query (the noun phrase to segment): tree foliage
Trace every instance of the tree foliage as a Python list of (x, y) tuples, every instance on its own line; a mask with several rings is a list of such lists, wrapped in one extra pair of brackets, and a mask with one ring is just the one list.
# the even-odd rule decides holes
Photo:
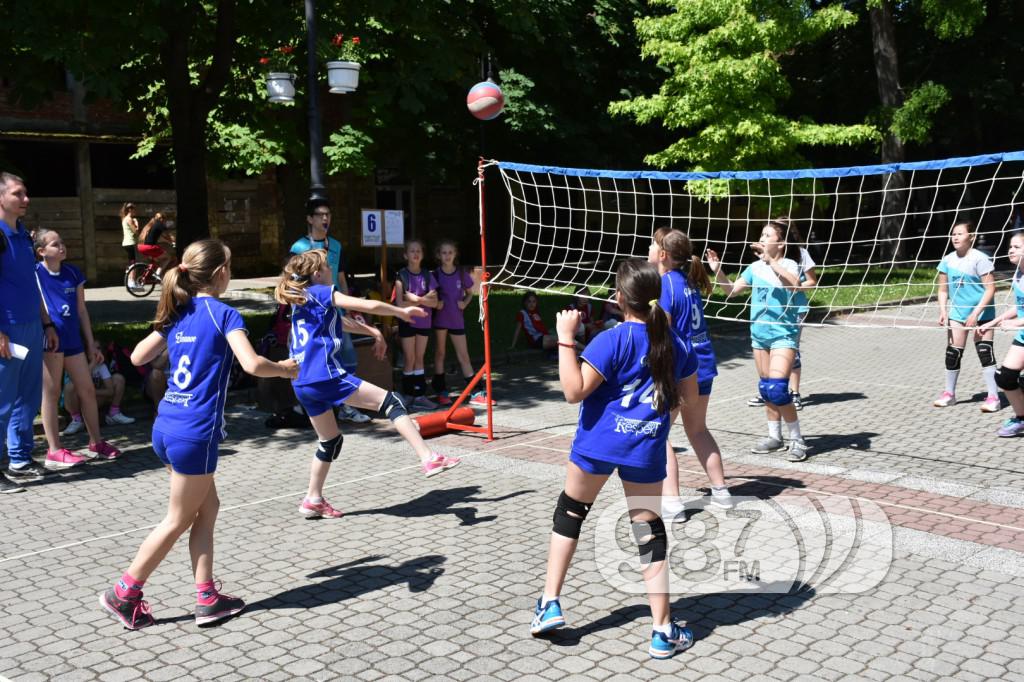
[(839, 5), (828, 5), (815, 9), (805, 2), (734, 0), (652, 0), (652, 5), (669, 10), (663, 15), (640, 18), (636, 23), (644, 57), (654, 59), (666, 76), (657, 94), (612, 102), (611, 113), (631, 117), (641, 125), (657, 121), (682, 136), (668, 147), (645, 158), (648, 163), (663, 168), (683, 163), (699, 169), (746, 168), (796, 165), (804, 162), (798, 148), (810, 146), (856, 145), (876, 140), (879, 133), (868, 124), (828, 124), (797, 116), (786, 116), (780, 109), (793, 93), (784, 71), (784, 62), (799, 47), (819, 40), (856, 22), (856, 16)]

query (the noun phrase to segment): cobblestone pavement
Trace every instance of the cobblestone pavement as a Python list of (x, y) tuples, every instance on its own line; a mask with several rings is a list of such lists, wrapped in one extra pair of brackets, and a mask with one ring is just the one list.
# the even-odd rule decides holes
[[(348, 513), (339, 520), (306, 521), (297, 514), (314, 441), (310, 430), (267, 431), (261, 413), (240, 403), (229, 409), (230, 440), (224, 444), (217, 480), (222, 504), (218, 527), (216, 572), (228, 591), (249, 601), (246, 612), (216, 628), (196, 629), (191, 617), (193, 588), (185, 543), (177, 546), (145, 587), (158, 625), (129, 633), (96, 606), (96, 595), (124, 570), (147, 530), (161, 518), (166, 502), (166, 476), (148, 446), (148, 421), (113, 433), (126, 457), (49, 477), (23, 494), (0, 497), (0, 615), (0, 675), (14, 680), (357, 679), (646, 679), (669, 675), (683, 679), (839, 679), (1024, 679), (1024, 439), (996, 439), (993, 431), (1008, 412), (988, 416), (978, 411), (981, 379), (974, 357), (965, 357), (959, 404), (942, 410), (929, 406), (942, 387), (944, 341), (939, 330), (808, 329), (805, 334), (802, 426), (813, 452), (802, 464), (749, 454), (749, 445), (764, 432), (763, 410), (745, 406), (756, 384), (743, 329), (724, 328), (716, 335), (721, 371), (713, 395), (708, 423), (723, 447), (732, 490), (793, 510), (808, 500), (836, 508), (826, 545), (850, 558), (857, 543), (891, 550), (882, 572), (848, 584), (807, 570), (783, 593), (750, 592), (751, 582), (738, 575), (722, 590), (682, 589), (673, 595), (673, 613), (689, 622), (698, 637), (694, 648), (668, 661), (653, 661), (645, 654), (651, 624), (644, 597), (612, 586), (605, 576), (608, 554), (623, 549), (592, 530), (622, 496), (613, 482), (594, 506), (563, 596), (569, 627), (539, 640), (527, 634), (532, 605), (541, 590), (552, 508), (561, 486), (577, 409), (562, 401), (554, 365), (540, 362), (504, 368), (496, 384), (496, 441), (462, 433), (435, 439), (437, 448), (465, 456), (462, 466), (425, 481), (409, 451), (381, 420), (347, 430), (344, 452), (328, 479), (327, 499)], [(672, 525), (673, 546), (699, 548), (711, 521), (698, 507), (688, 523)], [(677, 427), (683, 485), (694, 490), (707, 484)], [(753, 551), (785, 540), (783, 524), (757, 526), (748, 539)], [(852, 505), (885, 513), (858, 525)], [(696, 575), (686, 564), (672, 566), (685, 583)], [(831, 575), (850, 574), (855, 564), (842, 560)], [(808, 553), (823, 535), (804, 533)], [(792, 513), (791, 531), (808, 517)]]

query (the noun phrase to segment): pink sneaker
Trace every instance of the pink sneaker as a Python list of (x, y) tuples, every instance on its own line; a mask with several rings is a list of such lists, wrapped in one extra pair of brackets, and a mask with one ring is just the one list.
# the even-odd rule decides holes
[(980, 407), (981, 412), (992, 413), (998, 412), (1001, 408), (1001, 402), (998, 396), (991, 396), (990, 394)]
[(933, 402), (933, 406), (938, 407), (947, 407), (956, 403), (955, 394), (945, 391)]
[(103, 459), (110, 460), (115, 459), (122, 454), (120, 450), (105, 441), (98, 441), (97, 443), (88, 445), (88, 450), (93, 453), (95, 453), (97, 459)]
[(426, 477), (430, 477), (442, 472), (445, 470), (445, 457), (438, 453), (432, 453), (432, 457), (422, 464), (422, 469)]
[(60, 450), (48, 452), (43, 466), (48, 470), (61, 470), (70, 468), (84, 463), (88, 460), (65, 448), (61, 448)]
[(304, 498), (298, 509), (302, 515), (308, 519), (319, 518), (338, 518), (344, 515), (342, 511), (334, 509), (323, 497), (319, 503), (311, 502), (308, 498)]

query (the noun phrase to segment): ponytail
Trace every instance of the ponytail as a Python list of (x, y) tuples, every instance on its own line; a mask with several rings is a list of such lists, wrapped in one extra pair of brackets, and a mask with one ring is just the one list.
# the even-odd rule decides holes
[(699, 291), (705, 299), (712, 293), (714, 286), (705, 268), (701, 259), (697, 255), (692, 254), (686, 272), (689, 283), (692, 288)]
[(646, 323), (649, 348), (647, 361), (653, 382), (654, 388), (652, 405), (657, 412), (662, 413), (669, 412), (678, 406), (680, 399), (677, 382), (675, 378), (675, 349), (672, 339), (671, 322), (667, 313), (655, 300)]
[(700, 258), (693, 253), (692, 243), (687, 234), (679, 230), (661, 227), (655, 231), (653, 238), (658, 247), (666, 252), (676, 268), (680, 269), (685, 274), (691, 288), (698, 290), (705, 298), (713, 292), (713, 284)]
[(653, 407), (659, 413), (666, 413), (677, 407), (680, 399), (675, 374), (675, 348), (670, 320), (667, 313), (657, 302), (661, 293), (661, 279), (655, 266), (639, 259), (622, 261), (617, 271), (616, 288), (621, 294), (623, 305), (638, 317), (645, 320), (649, 346), (647, 363), (653, 382)]
[(205, 239), (190, 244), (184, 251), (180, 264), (164, 273), (162, 279), (162, 291), (153, 325), (156, 330), (161, 332), (165, 331), (175, 323), (180, 316), (183, 309), (196, 294), (211, 287), (221, 268), (228, 267), (230, 263), (230, 251), (224, 243), (216, 239)]
[(327, 262), (327, 252), (321, 249), (316, 249), (293, 255), (286, 263), (274, 292), (275, 299), (278, 303), (288, 305), (304, 305), (307, 301), (307, 289), (311, 285), (313, 275), (324, 267)]

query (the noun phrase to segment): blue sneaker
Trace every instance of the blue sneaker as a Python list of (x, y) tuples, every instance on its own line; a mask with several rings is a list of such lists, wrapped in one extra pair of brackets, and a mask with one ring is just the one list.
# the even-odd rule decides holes
[(650, 657), (658, 659), (665, 659), (670, 658), (677, 653), (690, 648), (693, 644), (693, 634), (688, 628), (671, 622), (671, 634), (667, 636), (659, 631), (653, 631), (649, 651)]
[(558, 599), (550, 601), (542, 608), (541, 605), (541, 599), (538, 599), (534, 617), (531, 624), (531, 634), (535, 636), (565, 626), (565, 621)]

